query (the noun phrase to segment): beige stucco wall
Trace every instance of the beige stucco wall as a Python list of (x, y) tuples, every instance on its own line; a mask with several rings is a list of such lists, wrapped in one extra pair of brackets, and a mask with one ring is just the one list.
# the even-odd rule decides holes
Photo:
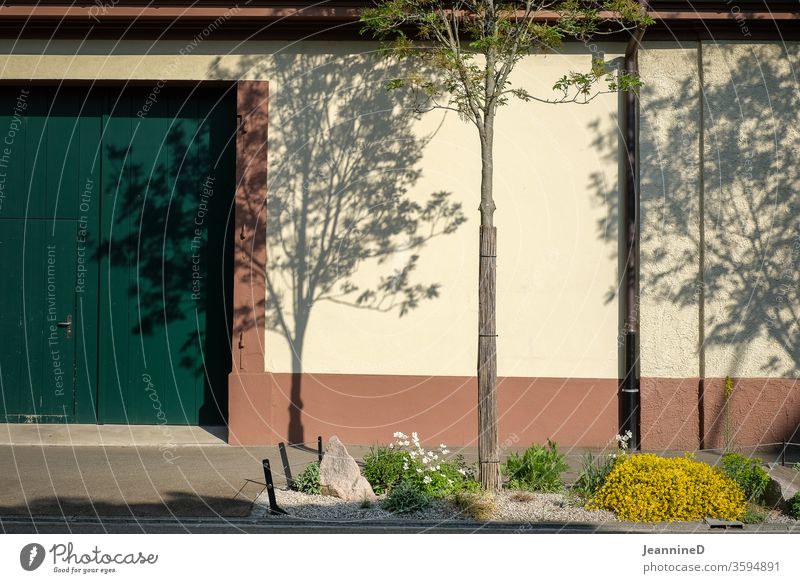
[(800, 377), (800, 340), (798, 336), (800, 268), (800, 172), (797, 165), (800, 152), (800, 102), (796, 69), (800, 52), (799, 43), (705, 43), (703, 48), (705, 111), (705, 234), (706, 246), (705, 279), (707, 288), (706, 315), (706, 369), (709, 377)]
[(640, 55), (640, 70), (645, 85), (641, 91), (640, 168), (641, 201), (640, 278), (641, 376), (646, 377), (699, 377), (699, 295), (696, 285), (699, 269), (700, 115), (696, 43), (645, 43)]
[[(641, 59), (643, 77), (641, 146), (642, 224), (642, 376), (647, 377), (797, 377), (800, 360), (800, 348), (797, 343), (798, 269), (800, 262), (800, 232), (796, 218), (800, 201), (797, 165), (798, 139), (798, 100), (794, 64), (798, 59), (798, 43), (703, 42), (699, 56), (697, 43), (682, 44), (646, 43)], [(698, 64), (702, 57), (702, 96)]]
[[(363, 176), (349, 176), (339, 186), (345, 194), (376, 172), (402, 170), (381, 159), (369, 172), (371, 149), (354, 147), (343, 128), (368, 137), (380, 135), (380, 123), (392, 128), (380, 138), (399, 148), (397, 132), (420, 148), (409, 170), (418, 174), (408, 185), (408, 198), (423, 203), (433, 191), (450, 191), (450, 200), (461, 203), (467, 220), (452, 234), (434, 238), (421, 251), (414, 281), (440, 284), (440, 297), (422, 302), (404, 317), (320, 301), (312, 309), (303, 358), (305, 372), (452, 375), (474, 375), (475, 361), (479, 157), (475, 131), (451, 113), (433, 112), (397, 131), (390, 118), (398, 112), (403, 100), (382, 90), (390, 76), (368, 53), (375, 47), (366, 43), (258, 42), (239, 44), (207, 41), (188, 50), (183, 42), (129, 42), (1, 41), (0, 76), (6, 79), (270, 79), (270, 196), (288, 199), (303, 189), (323, 189), (330, 172), (308, 174), (308, 162), (327, 168), (349, 158), (362, 156)], [(617, 199), (616, 142), (601, 140), (615, 132), (616, 97), (609, 94), (588, 105), (513, 104), (502, 111), (497, 126), (496, 196), (499, 239), (498, 280), (499, 374), (519, 376), (613, 378), (617, 377), (616, 225), (608, 219)], [(553, 81), (570, 69), (587, 69), (590, 57), (583, 47), (565, 47), (565, 54), (531, 57), (519, 64), (515, 80), (540, 96), (551, 97)], [(267, 371), (291, 371), (291, 353), (283, 336), (275, 331), (267, 332)], [(362, 261), (351, 280), (366, 287), (389, 269), (402, 267), (409, 256), (401, 254), (382, 265)], [(286, 293), (288, 281), (275, 277), (278, 293)]]

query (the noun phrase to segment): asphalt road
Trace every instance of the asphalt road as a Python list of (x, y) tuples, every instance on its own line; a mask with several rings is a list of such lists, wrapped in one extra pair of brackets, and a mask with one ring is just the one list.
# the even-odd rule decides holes
[(168, 520), (147, 518), (135, 520), (110, 517), (101, 519), (71, 518), (66, 520), (49, 517), (7, 517), (0, 517), (0, 532), (8, 534), (138, 534), (170, 534), (181, 533), (204, 534), (228, 534), (241, 533), (264, 534), (324, 534), (341, 533), (364, 534), (425, 533), (470, 534), (506, 534), (679, 533), (729, 534), (744, 533), (790, 533), (800, 534), (800, 527), (789, 528), (783, 525), (764, 525), (746, 526), (742, 529), (712, 529), (701, 523), (647, 524), (610, 523), (601, 525), (552, 523), (520, 524), (516, 523), (494, 523), (490, 524), (455, 522), (450, 523), (424, 522), (400, 522), (385, 521), (322, 523), (279, 518), (251, 519), (211, 519), (185, 518)]

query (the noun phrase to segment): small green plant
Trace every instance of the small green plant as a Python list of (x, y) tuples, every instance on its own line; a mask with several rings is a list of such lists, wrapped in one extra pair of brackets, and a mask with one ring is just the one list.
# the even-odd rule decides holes
[(361, 509), (368, 509), (373, 507), (373, 501), (368, 498), (364, 498), (359, 505)]
[(788, 501), (788, 512), (791, 517), (797, 520), (800, 520), (800, 491), (797, 491)]
[(399, 482), (405, 473), (404, 465), (408, 465), (408, 457), (403, 451), (382, 447), (378, 447), (371, 450), (364, 458), (363, 474), (372, 487), (375, 493), (379, 495), (389, 492), (395, 484)]
[(320, 477), (319, 462), (312, 462), (306, 466), (302, 473), (297, 476), (293, 481), (292, 485), (292, 489), (306, 494), (317, 495), (321, 494), (320, 483)]
[(765, 522), (768, 517), (768, 511), (763, 507), (757, 504), (752, 503), (748, 503), (741, 521), (746, 524), (759, 524)]
[(453, 495), (453, 503), (465, 514), (474, 520), (479, 521), (486, 521), (492, 518), (496, 510), (496, 505), (494, 499), (488, 495), (479, 493), (459, 491)]
[(553, 492), (561, 490), (564, 485), (560, 475), (569, 468), (564, 456), (557, 451), (557, 445), (549, 439), (546, 446), (536, 445), (531, 446), (520, 456), (514, 452), (509, 456), (503, 467), (503, 473), (509, 478), (506, 487), (513, 489), (521, 489), (534, 491)]
[(768, 473), (761, 466), (761, 460), (758, 458), (750, 459), (742, 455), (730, 452), (724, 454), (722, 458), (722, 465), (724, 473), (738, 484), (744, 493), (746, 499), (753, 503), (760, 504), (764, 502), (764, 495), (770, 480)]
[(723, 423), (724, 445), (725, 451), (730, 451), (733, 446), (733, 434), (730, 408), (731, 400), (735, 386), (734, 381), (730, 376), (726, 376), (724, 383), (724, 391), (725, 399), (723, 405)]
[(450, 452), (446, 445), (442, 443), (436, 450), (428, 450), (422, 446), (418, 434), (414, 431), (410, 437), (401, 432), (396, 432), (394, 442), (387, 447), (373, 448), (364, 458), (364, 475), (371, 485), (376, 494), (390, 493), (394, 486), (403, 481), (415, 484), (420, 491), (433, 498), (444, 498), (459, 490), (474, 490), (477, 484), (474, 480), (473, 471), (464, 461), (462, 456), (449, 456)]
[(585, 498), (591, 498), (600, 489), (619, 458), (613, 454), (605, 456), (596, 456), (589, 451), (582, 459), (582, 471), (573, 487), (574, 491)]
[(800, 472), (800, 462), (797, 462), (793, 464), (792, 467), (795, 471)]
[(430, 502), (430, 498), (415, 484), (406, 481), (402, 481), (392, 488), (386, 499), (383, 502), (383, 507), (387, 510), (391, 512), (403, 514), (411, 513), (422, 510), (429, 506)]

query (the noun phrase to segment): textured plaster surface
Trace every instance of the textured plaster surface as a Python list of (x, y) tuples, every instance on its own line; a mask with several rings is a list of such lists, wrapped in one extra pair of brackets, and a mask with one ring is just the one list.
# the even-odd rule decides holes
[(706, 449), (745, 447), (759, 445), (779, 444), (784, 441), (800, 441), (800, 388), (796, 379), (781, 379), (749, 378), (735, 379), (730, 399), (725, 396), (725, 378), (704, 379), (702, 404), (700, 401), (699, 379), (644, 378), (642, 382), (642, 445), (643, 449), (693, 451), (701, 447), (701, 433), (703, 437), (702, 447)]
[(747, 378), (735, 380), (730, 398), (725, 398), (725, 379), (710, 379), (706, 380), (705, 419), (705, 447), (712, 448), (733, 447), (760, 444), (773, 444), (785, 441), (800, 442), (800, 381), (793, 379), (779, 379)]
[(699, 86), (696, 43), (683, 43), (680, 49), (673, 43), (646, 43), (640, 55), (640, 68), (644, 86), (641, 92), (640, 169), (641, 199), (640, 269), (641, 377), (658, 377), (691, 378), (699, 376), (699, 300), (697, 286), (699, 275), (699, 243), (700, 133)]
[(706, 259), (705, 263), (706, 305), (706, 372), (709, 377), (797, 377), (800, 370), (800, 338), (798, 332), (800, 273), (800, 172), (796, 161), (800, 146), (800, 101), (798, 97), (796, 71), (800, 49), (799, 43), (727, 43), (704, 43), (705, 145), (706, 210), (705, 215)]
[(641, 384), (642, 399), (641, 430), (642, 448), (650, 450), (696, 450), (699, 440), (698, 383), (699, 379), (695, 378), (676, 379), (654, 378), (643, 378)]

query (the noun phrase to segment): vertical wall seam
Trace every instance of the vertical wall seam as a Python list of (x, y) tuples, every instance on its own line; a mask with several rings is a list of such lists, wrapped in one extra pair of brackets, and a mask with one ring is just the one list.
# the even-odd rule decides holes
[(699, 89), (698, 94), (699, 119), (698, 154), (698, 221), (698, 364), (699, 381), (698, 386), (698, 416), (699, 434), (698, 441), (700, 450), (705, 447), (705, 405), (704, 401), (706, 369), (705, 354), (705, 225), (705, 186), (704, 181), (705, 163), (704, 159), (705, 131), (704, 115), (705, 111), (703, 53), (703, 41), (698, 39), (697, 60)]

